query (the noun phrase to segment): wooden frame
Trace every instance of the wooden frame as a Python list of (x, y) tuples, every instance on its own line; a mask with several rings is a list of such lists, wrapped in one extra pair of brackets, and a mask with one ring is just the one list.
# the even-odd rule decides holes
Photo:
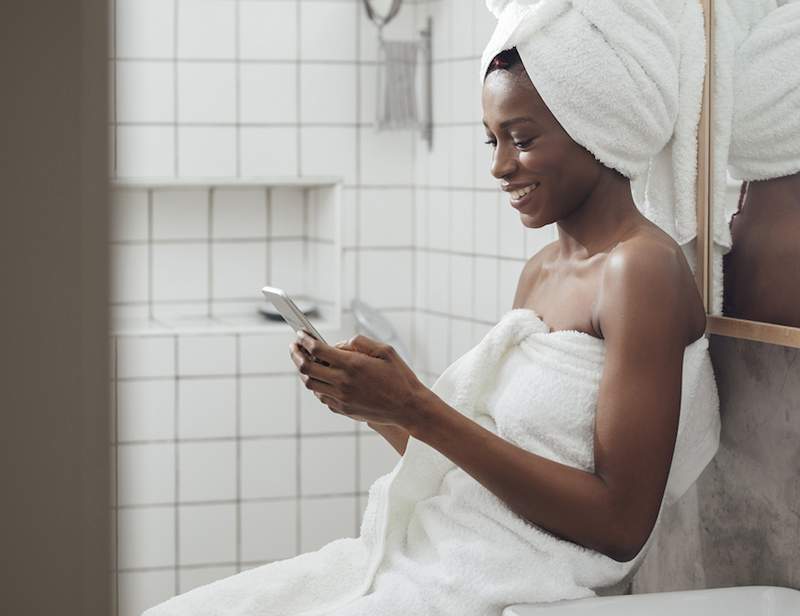
[(713, 80), (713, 72), (712, 68), (715, 30), (714, 14), (712, 0), (700, 0), (705, 17), (706, 41), (706, 66), (701, 115), (698, 131), (697, 200), (697, 256), (696, 279), (704, 304), (707, 316), (707, 333), (800, 348), (800, 328), (786, 326), (769, 323), (732, 318), (710, 313), (711, 283), (712, 285), (711, 254), (713, 244), (711, 196), (710, 192), (713, 155), (713, 141), (711, 137), (711, 119), (713, 111), (711, 96)]

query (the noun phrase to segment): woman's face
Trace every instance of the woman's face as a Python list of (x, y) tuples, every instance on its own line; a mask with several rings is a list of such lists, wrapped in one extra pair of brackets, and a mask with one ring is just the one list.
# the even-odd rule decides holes
[[(492, 70), (483, 83), (482, 102), (485, 131), (493, 153), (490, 171), (499, 180), (502, 188), (508, 191), (511, 205), (519, 210), (523, 225), (532, 228), (540, 227), (565, 218), (584, 202), (600, 178), (602, 166), (590, 152), (571, 139), (541, 98), (521, 65), (517, 64), (508, 69)], [(530, 193), (524, 194), (514, 192), (521, 189)]]

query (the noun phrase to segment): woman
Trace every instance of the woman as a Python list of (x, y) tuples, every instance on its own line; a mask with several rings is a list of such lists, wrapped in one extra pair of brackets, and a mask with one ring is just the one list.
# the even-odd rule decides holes
[[(569, 112), (555, 113), (539, 91), (548, 79), (528, 77), (538, 53), (525, 43), (537, 37), (509, 25), (530, 18), (563, 45), (571, 33), (607, 41), (600, 18), (585, 26), (599, 2), (588, 3), (542, 2), (546, 13), (525, 13), (517, 3), (496, 7), (501, 21), (482, 62), (484, 126), (493, 152), (491, 170), (527, 228), (557, 223), (559, 239), (531, 257), (522, 271), (511, 310), (471, 349), (450, 366), (428, 390), (392, 348), (360, 335), (333, 347), (303, 335), (288, 350), (306, 387), (333, 411), (373, 426), (403, 455), (396, 468), (373, 483), (359, 538), (339, 539), (314, 552), (259, 567), (186, 593), (148, 611), (146, 616), (223, 614), (365, 616), (423, 615), (498, 616), (508, 604), (588, 597), (625, 581), (641, 558), (668, 492), (673, 500), (688, 487), (716, 450), (719, 430), (716, 395), (704, 336), (705, 314), (690, 270), (677, 243), (636, 210), (626, 170), (648, 166), (641, 158), (656, 154), (673, 132), (668, 119), (658, 139), (647, 140), (654, 127), (640, 120), (629, 124), (644, 133), (618, 162), (591, 134), (580, 142), (562, 125)], [(659, 8), (642, 0), (631, 1), (618, 10), (644, 18), (643, 6), (661, 26)], [(658, 29), (644, 22), (642, 37)], [(616, 115), (625, 124), (630, 113)]]

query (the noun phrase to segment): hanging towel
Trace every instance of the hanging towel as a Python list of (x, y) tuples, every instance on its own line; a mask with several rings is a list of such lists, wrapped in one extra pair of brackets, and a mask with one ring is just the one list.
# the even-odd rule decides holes
[(631, 179), (634, 198), (642, 212), (683, 246), (696, 236), (696, 185), (697, 129), (700, 115), (705, 61), (705, 42), (702, 9), (696, 0), (487, 0), (486, 5), (498, 19), (497, 26), (483, 53), (480, 70), (481, 81), (493, 57), (502, 50), (516, 46), (529, 77), (546, 104), (571, 138), (591, 152), (599, 161)]
[[(507, 605), (589, 597), (615, 586), (632, 574), (645, 554), (654, 533), (634, 559), (623, 564), (595, 551), (562, 539), (514, 514), (501, 500), (435, 449), (411, 437), (404, 454), (393, 470), (371, 484), (359, 537), (335, 540), (319, 550), (261, 566), (186, 592), (144, 612), (148, 616), (499, 616)], [(526, 308), (508, 311), (477, 345), (449, 365), (431, 389), (455, 409), (518, 446), (588, 472), (593, 471), (595, 414), (605, 355), (605, 341), (577, 331), (551, 331), (535, 312)], [(661, 508), (680, 497), (715, 454), (719, 439), (718, 402), (706, 337), (685, 347), (680, 418), (674, 455)]]
[(417, 41), (394, 41), (386, 40), (381, 37), (379, 41), (381, 56), (378, 66), (376, 101), (376, 130), (391, 129), (416, 128), (419, 124), (417, 108), (416, 71), (418, 54), (420, 45)]

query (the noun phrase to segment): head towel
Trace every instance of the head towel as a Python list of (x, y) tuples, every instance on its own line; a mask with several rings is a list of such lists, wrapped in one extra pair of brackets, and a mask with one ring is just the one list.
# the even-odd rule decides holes
[(741, 180), (763, 180), (800, 173), (800, 2), (792, 2), (776, 8), (757, 23), (736, 52), (733, 75), (733, 112), (728, 165), (732, 176)]
[(546, 104), (571, 138), (592, 153), (603, 164), (634, 180), (634, 196), (643, 212), (683, 245), (696, 235), (695, 189), (696, 175), (697, 137), (705, 59), (705, 42), (701, 7), (695, 0), (486, 0), (487, 7), (498, 19), (497, 26), (483, 52), (480, 69), (481, 82), (494, 55), (516, 46), (528, 75)]

